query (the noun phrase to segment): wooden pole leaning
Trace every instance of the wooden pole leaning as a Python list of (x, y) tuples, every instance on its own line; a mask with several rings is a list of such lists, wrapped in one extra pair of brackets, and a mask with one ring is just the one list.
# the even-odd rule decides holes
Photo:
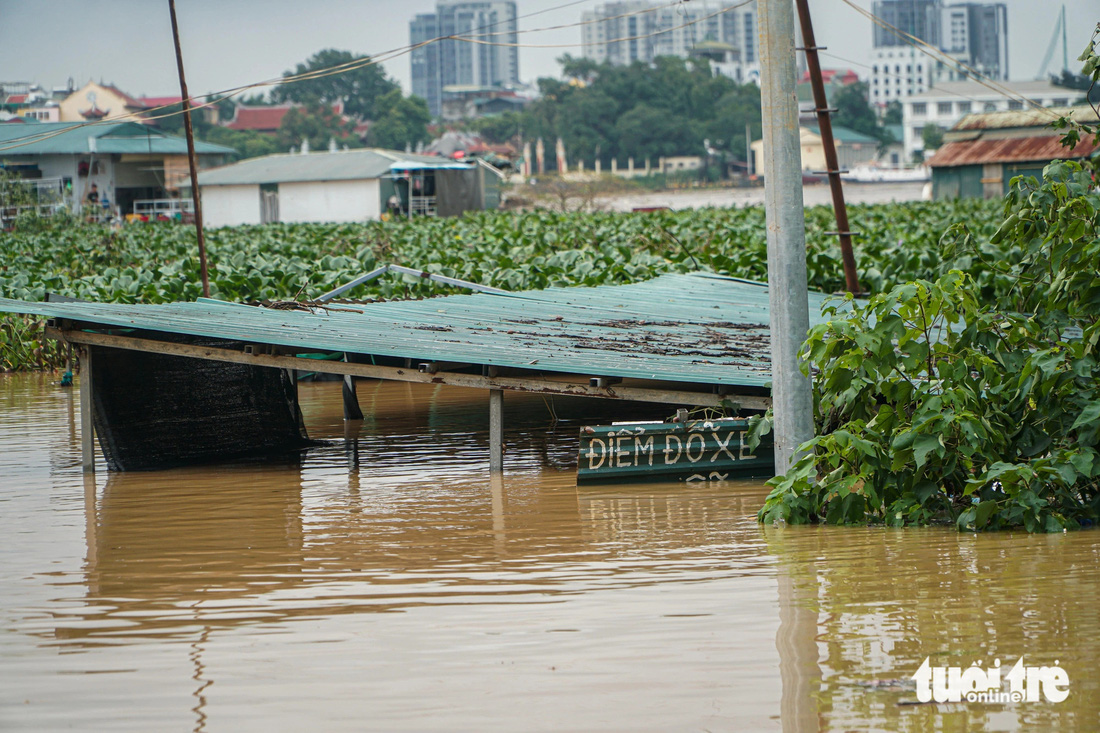
[(188, 153), (189, 171), (192, 190), (192, 195), (200, 268), (200, 274), (203, 297), (210, 298), (210, 290), (204, 234), (200, 192), (197, 177), (197, 166), (191, 114), (191, 103), (186, 82), (174, 0), (168, 0), (175, 48), (178, 73), (181, 91), (183, 116)]

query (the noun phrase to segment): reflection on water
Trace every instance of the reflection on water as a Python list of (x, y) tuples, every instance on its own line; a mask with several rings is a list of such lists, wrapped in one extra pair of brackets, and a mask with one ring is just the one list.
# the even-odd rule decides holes
[[(754, 520), (765, 489), (752, 483), (576, 487), (572, 470), (579, 417), (593, 402), (506, 397), (506, 476), (488, 478), (487, 401), (477, 392), (419, 385), (360, 383), (363, 423), (343, 423), (338, 383), (302, 384), (302, 403), (311, 436), (327, 441), (290, 465), (248, 464), (152, 473), (81, 476), (77, 430), (78, 396), (38, 376), (0, 377), (0, 619), (0, 729), (183, 730), (351, 729), (398, 730), (869, 730), (1096, 728), (1100, 694), (1091, 674), (1097, 662), (1099, 534), (958, 536), (955, 532), (761, 527)], [(1030, 664), (1062, 664), (1071, 678), (1071, 696), (1061, 705), (908, 705), (915, 693), (903, 683), (927, 655), (934, 665), (1015, 660), (1022, 653)]]

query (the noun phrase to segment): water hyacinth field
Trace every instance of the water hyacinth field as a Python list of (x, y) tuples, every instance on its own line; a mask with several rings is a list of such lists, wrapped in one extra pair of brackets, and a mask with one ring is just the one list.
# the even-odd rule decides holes
[[(621, 284), (648, 279), (663, 273), (704, 270), (757, 280), (767, 279), (764, 210), (760, 207), (634, 213), (479, 212), (459, 218), (341, 224), (279, 224), (215, 229), (206, 231), (212, 297), (233, 301), (293, 299), (307, 300), (382, 264), (399, 264), (510, 290), (577, 285)], [(0, 297), (39, 301), (52, 293), (96, 301), (157, 303), (193, 299), (201, 295), (195, 232), (192, 227), (169, 224), (131, 225), (118, 229), (67, 222), (39, 223), (0, 235)], [(912, 278), (933, 278), (952, 265), (979, 271), (983, 260), (1001, 257), (988, 243), (1003, 217), (1001, 202), (957, 201), (852, 206), (852, 228), (862, 234), (855, 243), (862, 287), (875, 293)], [(843, 288), (843, 274), (831, 208), (815, 207), (806, 210), (809, 282), (812, 288), (829, 292)], [(0, 316), (0, 370), (56, 367), (62, 355), (41, 338), (41, 324), (30, 319)], [(449, 289), (418, 278), (389, 276), (363, 286), (352, 294), (358, 298), (409, 298), (442, 294)], [(947, 260), (941, 249), (941, 236), (955, 223), (967, 223), (974, 240), (962, 249), (949, 247)]]

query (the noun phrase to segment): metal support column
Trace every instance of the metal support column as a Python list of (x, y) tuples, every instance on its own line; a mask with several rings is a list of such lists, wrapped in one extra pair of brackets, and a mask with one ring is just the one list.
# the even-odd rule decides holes
[(774, 422), (775, 471), (784, 474), (797, 458), (796, 448), (814, 435), (810, 381), (800, 372), (798, 355), (809, 328), (805, 232), (797, 98), (795, 89), (794, 14), (791, 0), (761, 0), (758, 5), (760, 39), (763, 135), (763, 165), (759, 168), (765, 177), (765, 192)]
[(80, 359), (80, 385), (81, 437), (82, 466), (85, 473), (95, 473), (95, 445), (94, 440), (95, 434), (93, 420), (93, 401), (92, 390), (93, 368), (91, 346), (86, 346), (81, 350)]
[[(363, 415), (358, 400), (355, 382), (353, 375), (344, 375), (342, 383), (343, 417), (345, 421), (352, 420), (363, 420)], [(348, 356), (345, 352), (343, 362), (349, 362)]]
[(490, 453), (490, 472), (495, 473), (503, 472), (503, 391), (499, 389), (489, 389), (489, 431)]

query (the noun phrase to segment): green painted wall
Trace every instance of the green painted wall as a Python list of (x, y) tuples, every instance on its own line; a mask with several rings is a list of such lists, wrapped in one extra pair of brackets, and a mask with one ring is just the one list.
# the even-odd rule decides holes
[(933, 188), (933, 199), (938, 200), (943, 200), (959, 198), (983, 198), (983, 188), (981, 183), (983, 166), (979, 165), (969, 165), (946, 168), (933, 168), (932, 178)]

